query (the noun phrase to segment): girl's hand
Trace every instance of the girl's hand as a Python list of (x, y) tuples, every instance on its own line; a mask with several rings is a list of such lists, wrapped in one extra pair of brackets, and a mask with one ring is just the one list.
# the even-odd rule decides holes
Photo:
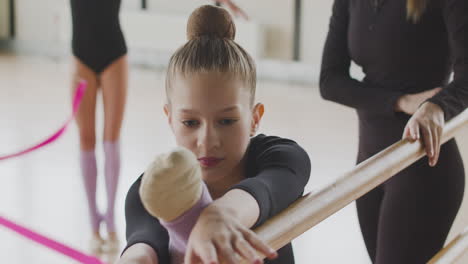
[(400, 97), (397, 101), (395, 106), (395, 110), (399, 112), (403, 112), (407, 114), (412, 115), (416, 112), (423, 102), (437, 94), (437, 93), (441, 91), (442, 87), (438, 87), (433, 89), (419, 93), (413, 94), (408, 94)]
[(430, 102), (426, 102), (418, 109), (408, 122), (404, 130), (403, 138), (414, 141), (420, 138), (421, 133), (423, 137), (423, 142), (429, 161), (429, 166), (435, 166), (438, 160), (440, 151), (441, 140), (444, 124), (445, 123), (443, 110), (437, 105)]
[(246, 20), (248, 20), (249, 19), (246, 13), (238, 6), (233, 2), (230, 0), (216, 0), (216, 2), (218, 2), (222, 4), (227, 6), (234, 14), (237, 17), (241, 16), (242, 17)]
[(277, 257), (277, 253), (262, 241), (258, 237), (254, 232), (240, 224), (234, 212), (230, 210), (217, 205), (216, 200), (203, 211), (192, 231), (188, 243), (184, 264), (216, 264), (220, 263), (235, 264), (239, 263), (240, 256), (246, 259), (250, 263), (259, 264), (264, 262), (258, 256), (256, 252), (257, 251), (272, 259)]

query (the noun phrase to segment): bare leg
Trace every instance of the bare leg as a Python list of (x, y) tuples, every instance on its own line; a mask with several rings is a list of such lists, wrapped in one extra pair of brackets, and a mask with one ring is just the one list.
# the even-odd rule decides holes
[(94, 253), (98, 252), (102, 241), (99, 232), (99, 225), (101, 221), (101, 217), (98, 211), (96, 201), (97, 166), (96, 164), (95, 149), (95, 119), (96, 101), (98, 86), (97, 78), (94, 72), (76, 58), (74, 58), (74, 65), (75, 67), (73, 77), (73, 89), (76, 89), (78, 81), (82, 80), (86, 80), (88, 85), (82, 101), (76, 116), (76, 122), (79, 130), (80, 144), (80, 158), (82, 175), (88, 203), (89, 214), (93, 233), (93, 237), (91, 243), (91, 249)]
[(104, 141), (115, 141), (119, 140), (122, 123), (125, 109), (128, 80), (128, 72), (127, 55), (124, 55), (115, 61), (102, 72), (101, 77), (101, 85), (103, 94), (105, 119), (104, 134)]
[(124, 113), (126, 101), (128, 74), (127, 56), (124, 55), (112, 63), (108, 68), (104, 70), (101, 76), (101, 85), (103, 93), (104, 107), (104, 140), (105, 164), (105, 174), (107, 197), (107, 211), (104, 218), (106, 224), (109, 237), (108, 246), (109, 250), (118, 250), (118, 241), (115, 228), (114, 215), (115, 200), (118, 184), (120, 169), (120, 146), (119, 142), (120, 134)]
[(86, 151), (94, 149), (96, 140), (95, 133), (95, 121), (96, 101), (98, 86), (98, 80), (96, 74), (88, 67), (75, 57), (74, 60), (74, 65), (75, 67), (73, 77), (73, 91), (75, 91), (77, 84), (80, 80), (87, 80), (87, 88), (77, 113), (76, 120), (79, 129), (80, 143), (81, 149)]

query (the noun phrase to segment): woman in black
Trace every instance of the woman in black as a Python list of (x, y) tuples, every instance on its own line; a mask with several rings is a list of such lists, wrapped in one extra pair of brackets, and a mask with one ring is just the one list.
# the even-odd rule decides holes
[[(320, 79), (320, 91), (324, 98), (356, 109), (359, 119), (359, 144), (358, 163), (370, 157), (403, 137), (413, 140), (422, 137), (429, 158), (423, 158), (356, 201), (361, 229), (369, 255), (373, 263), (425, 263), (442, 248), (463, 198), (465, 176), (462, 160), (454, 139), (440, 147), (440, 137), (444, 122), (466, 109), (468, 102), (468, 0), (381, 0), (335, 0), (327, 38), (324, 49)], [(351, 60), (362, 67), (365, 77), (362, 81), (355, 80), (348, 74)], [(451, 72), (455, 74), (453, 81), (449, 82)]]
[[(255, 64), (249, 54), (234, 41), (236, 29), (231, 17), (224, 9), (212, 6), (202, 6), (194, 11), (188, 20), (187, 31), (188, 42), (178, 49), (170, 59), (166, 77), (166, 88), (167, 102), (164, 109), (178, 146), (188, 149), (196, 156), (200, 164), (202, 178), (214, 200), (200, 214), (189, 236), (184, 264), (207, 263), (221, 263), (236, 264), (236, 253), (252, 263), (262, 263), (255, 253), (255, 249), (269, 258), (265, 263), (276, 264), (293, 264), (294, 260), (291, 243), (286, 246), (275, 253), (249, 229), (259, 225), (286, 208), (302, 195), (310, 173), (310, 163), (307, 153), (292, 140), (271, 136), (255, 135), (264, 111), (264, 105), (255, 102), (256, 76)], [(167, 230), (144, 209), (138, 190), (141, 183), (141, 177), (131, 187), (126, 198), (127, 246), (119, 263), (133, 263), (169, 264), (169, 239)]]

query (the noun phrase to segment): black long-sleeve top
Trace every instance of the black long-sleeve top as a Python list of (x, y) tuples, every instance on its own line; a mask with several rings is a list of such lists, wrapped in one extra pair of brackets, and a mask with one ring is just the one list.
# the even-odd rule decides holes
[[(443, 90), (428, 101), (435, 103), (443, 109), (447, 121), (467, 108), (468, 104), (468, 0), (430, 0), (426, 10), (419, 22), (414, 23), (406, 18), (406, 0), (335, 0), (327, 38), (323, 53), (320, 77), (320, 90), (323, 98), (355, 108), (358, 112), (381, 115), (393, 115), (396, 101), (401, 95), (421, 92), (437, 87), (443, 87)], [(362, 67), (365, 77), (362, 82), (351, 78), (349, 71), (351, 60)], [(452, 82), (448, 83), (451, 72), (455, 74)]]
[[(258, 203), (260, 210), (259, 218), (253, 227), (258, 226), (287, 207), (301, 196), (310, 176), (311, 166), (308, 155), (298, 144), (291, 140), (272, 136), (266, 136), (262, 134), (251, 139), (245, 158), (245, 171), (246, 179), (230, 189), (241, 189), (252, 195)], [(127, 195), (125, 207), (127, 248), (137, 243), (145, 243), (152, 247), (157, 253), (160, 264), (170, 264), (168, 246), (169, 238), (166, 229), (152, 216), (144, 209), (138, 192), (141, 181), (141, 175), (136, 182), (132, 185)], [(278, 250), (279, 257), (273, 261), (265, 260), (265, 264), (294, 264), (294, 258), (291, 243)]]

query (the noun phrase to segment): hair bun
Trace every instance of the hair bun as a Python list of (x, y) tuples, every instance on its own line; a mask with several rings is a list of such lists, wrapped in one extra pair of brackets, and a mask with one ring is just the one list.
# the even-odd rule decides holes
[(187, 27), (187, 39), (190, 40), (195, 39), (202, 36), (212, 36), (222, 38), (226, 38), (234, 41), (235, 36), (236, 28), (231, 16), (225, 9), (218, 7), (210, 5), (203, 5), (193, 11), (188, 20)]

